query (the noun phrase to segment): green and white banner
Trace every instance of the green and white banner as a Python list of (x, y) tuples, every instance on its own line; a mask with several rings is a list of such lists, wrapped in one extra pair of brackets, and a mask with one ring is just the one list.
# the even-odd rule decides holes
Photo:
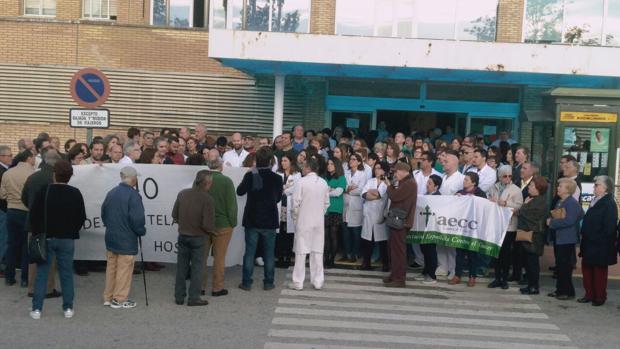
[(416, 214), (413, 226), (407, 237), (408, 242), (422, 244), (436, 244), (451, 247), (465, 249), (494, 257), (498, 256), (509, 223), (512, 215), (512, 210), (498, 205), (485, 199), (472, 196), (419, 196), (417, 200)]

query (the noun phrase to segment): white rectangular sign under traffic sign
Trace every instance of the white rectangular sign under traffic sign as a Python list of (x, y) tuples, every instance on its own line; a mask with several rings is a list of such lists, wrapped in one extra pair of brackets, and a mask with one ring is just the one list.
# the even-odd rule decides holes
[(109, 128), (110, 122), (110, 113), (108, 109), (70, 109), (70, 127), (75, 128)]

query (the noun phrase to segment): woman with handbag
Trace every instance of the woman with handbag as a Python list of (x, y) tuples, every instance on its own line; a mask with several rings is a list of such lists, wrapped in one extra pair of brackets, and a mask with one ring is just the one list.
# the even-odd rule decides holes
[(595, 178), (594, 191), (594, 198), (591, 202), (582, 222), (580, 253), (582, 265), (583, 281), (585, 296), (577, 300), (581, 303), (587, 303), (591, 302), (593, 306), (601, 306), (606, 302), (607, 293), (608, 266), (617, 264), (617, 254), (616, 245), (618, 240), (617, 229), (618, 213), (616, 203), (613, 197), (614, 184), (609, 176), (599, 176)]
[(378, 243), (381, 261), (383, 265), (381, 270), (385, 272), (389, 270), (389, 264), (387, 254), (387, 227), (385, 223), (384, 211), (387, 204), (387, 186), (384, 182), (384, 178), (389, 171), (389, 165), (385, 162), (378, 162), (374, 164), (373, 173), (373, 177), (367, 181), (366, 185), (362, 191), (363, 205), (363, 223), (361, 235), (362, 239), (362, 252), (363, 260), (360, 270), (371, 270), (371, 256), (373, 251), (374, 243)]
[(496, 184), (490, 188), (488, 195), (489, 200), (502, 207), (507, 207), (513, 209), (513, 214), (509, 223), (505, 237), (501, 247), (499, 256), (495, 261), (495, 278), (488, 286), (488, 288), (495, 288), (500, 287), (505, 290), (509, 288), (508, 283), (508, 276), (512, 258), (511, 251), (515, 242), (518, 219), (516, 213), (523, 204), (523, 196), (520, 188), (513, 184), (512, 179), (512, 167), (507, 165), (503, 165), (498, 168), (497, 172), (498, 180)]
[[(468, 250), (457, 248), (455, 275), (449, 282), (450, 285), (460, 284), (463, 273), (463, 269), (467, 267), (469, 271), (469, 279), (467, 285), (469, 287), (475, 287), (478, 270), (482, 262), (479, 253)], [(479, 183), (479, 177), (477, 173), (473, 172), (468, 172), (464, 174), (463, 189), (456, 193), (457, 196), (475, 196), (487, 199), (486, 198), (486, 194), (478, 187)]]
[(519, 237), (521, 248), (525, 257), (525, 267), (528, 285), (520, 289), (520, 293), (531, 295), (539, 294), (539, 278), (540, 272), (539, 257), (543, 255), (545, 241), (545, 231), (544, 224), (548, 214), (547, 202), (545, 196), (548, 189), (548, 184), (546, 179), (540, 176), (535, 176), (530, 182), (528, 186), (528, 196), (519, 210), (518, 217), (517, 233)]
[(557, 194), (560, 199), (557, 204), (555, 209), (551, 211), (552, 218), (547, 218), (547, 224), (551, 229), (555, 230), (555, 253), (557, 277), (556, 282), (556, 290), (548, 294), (549, 297), (554, 297), (559, 300), (569, 300), (575, 298), (575, 290), (572, 281), (572, 276), (573, 266), (576, 259), (575, 252), (575, 246), (578, 241), (579, 223), (583, 215), (583, 211), (579, 203), (573, 196), (577, 188), (577, 184), (573, 179), (565, 178), (558, 179)]
[(73, 305), (74, 293), (73, 272), (74, 240), (79, 238), (79, 231), (86, 218), (84, 202), (81, 192), (77, 188), (67, 185), (73, 174), (73, 169), (69, 161), (61, 160), (54, 165), (54, 183), (47, 186), (37, 193), (30, 210), (30, 220), (33, 236), (45, 234), (45, 260), (38, 263), (37, 272), (30, 316), (34, 319), (40, 319), (44, 301), (49, 268), (52, 259), (56, 257), (62, 292), (63, 302), (62, 306), (65, 318), (70, 318), (74, 316)]

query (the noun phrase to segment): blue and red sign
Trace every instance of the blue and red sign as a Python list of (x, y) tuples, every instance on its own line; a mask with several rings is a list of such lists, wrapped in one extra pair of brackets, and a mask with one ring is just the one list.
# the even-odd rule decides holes
[(94, 68), (84, 68), (75, 73), (71, 81), (70, 90), (72, 97), (77, 104), (86, 108), (94, 109), (100, 106), (106, 102), (110, 94), (110, 84), (108, 79), (103, 72)]

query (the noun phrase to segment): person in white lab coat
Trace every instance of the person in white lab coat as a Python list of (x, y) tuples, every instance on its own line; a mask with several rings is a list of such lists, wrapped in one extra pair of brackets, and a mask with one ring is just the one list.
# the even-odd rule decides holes
[(281, 268), (288, 268), (291, 262), (294, 238), (295, 227), (292, 215), (292, 198), (295, 183), (301, 178), (301, 174), (298, 169), (294, 161), (294, 156), (290, 154), (284, 154), (280, 161), (277, 173), (281, 175), (283, 179), (283, 196), (278, 208), (280, 225), (279, 231), (276, 236), (275, 257), (277, 258), (276, 267)]
[(363, 208), (363, 223), (361, 235), (362, 239), (362, 250), (363, 260), (360, 270), (372, 270), (371, 257), (375, 241), (378, 244), (382, 263), (382, 271), (389, 271), (389, 265), (387, 247), (388, 229), (385, 222), (384, 212), (387, 204), (387, 186), (385, 183), (386, 174), (389, 173), (389, 165), (385, 162), (377, 162), (374, 166), (372, 179), (368, 180), (362, 192), (362, 197), (364, 201)]
[(346, 224), (343, 234), (344, 255), (340, 262), (346, 262), (355, 263), (360, 255), (361, 233), (363, 218), (363, 209), (362, 211), (363, 201), (361, 195), (362, 191), (366, 184), (367, 180), (363, 165), (362, 157), (358, 154), (352, 154), (349, 160), (349, 166), (350, 172), (345, 174), (347, 182), (347, 189), (344, 196), (345, 202), (343, 220)]
[(305, 176), (298, 180), (295, 186), (292, 203), (293, 207), (293, 218), (295, 222), (295, 238), (294, 242), (295, 262), (292, 278), (292, 282), (289, 287), (296, 290), (302, 290), (305, 278), (305, 266), (306, 256), (310, 254), (310, 279), (313, 286), (317, 290), (323, 287), (324, 280), (323, 267), (324, 237), (324, 216), (330, 204), (329, 195), (329, 187), (326, 181), (317, 175), (318, 163), (310, 157), (306, 162), (302, 171)]

